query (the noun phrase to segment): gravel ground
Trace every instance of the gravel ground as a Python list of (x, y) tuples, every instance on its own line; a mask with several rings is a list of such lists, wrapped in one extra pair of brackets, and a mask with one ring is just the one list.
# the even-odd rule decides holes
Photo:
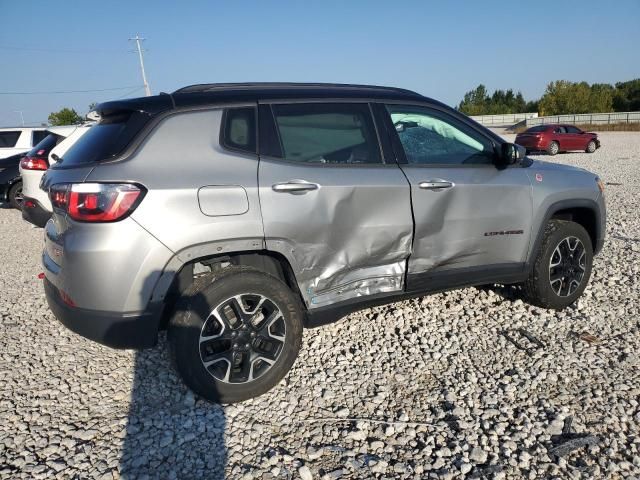
[(597, 172), (608, 185), (608, 238), (603, 253), (596, 259), (591, 284), (576, 306), (559, 313), (529, 307), (507, 288), (470, 288), (362, 311), (328, 327), (307, 331), (299, 360), (284, 381), (268, 394), (240, 405), (219, 407), (193, 397), (169, 366), (164, 337), (156, 348), (140, 352), (110, 350), (73, 334), (61, 326), (48, 311), (38, 278), (42, 231), (28, 226), (16, 211), (0, 209), (0, 229), (3, 245), (0, 256), (0, 478), (27, 478), (315, 478), (640, 478), (640, 261), (640, 133), (602, 133), (603, 148), (592, 155), (577, 153), (556, 156), (552, 161), (577, 165)]

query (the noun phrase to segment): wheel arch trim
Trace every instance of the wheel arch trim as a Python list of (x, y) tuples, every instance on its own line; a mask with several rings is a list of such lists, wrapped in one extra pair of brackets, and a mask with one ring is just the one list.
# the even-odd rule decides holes
[(538, 229), (534, 242), (529, 251), (526, 263), (526, 269), (529, 271), (535, 260), (535, 257), (542, 243), (544, 236), (545, 227), (550, 220), (558, 213), (566, 210), (577, 209), (587, 209), (594, 215), (595, 223), (594, 221), (595, 233), (588, 232), (592, 240), (596, 241), (593, 243), (594, 255), (600, 252), (603, 244), (604, 238), (603, 226), (604, 220), (600, 207), (595, 200), (582, 198), (583, 199), (568, 199), (557, 201), (549, 206)]

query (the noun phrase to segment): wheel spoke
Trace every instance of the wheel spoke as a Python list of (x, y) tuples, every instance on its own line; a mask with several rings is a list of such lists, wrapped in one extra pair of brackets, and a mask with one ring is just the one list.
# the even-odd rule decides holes
[(240, 384), (252, 381), (260, 377), (275, 364), (283, 349), (286, 336), (286, 323), (278, 306), (269, 298), (259, 294), (246, 293), (233, 296), (218, 304), (213, 310), (203, 325), (199, 338), (201, 360), (208, 372), (218, 380), (228, 383)]
[(560, 297), (566, 297), (571, 295), (577, 291), (580, 287), (584, 278), (586, 270), (587, 254), (585, 246), (580, 239), (574, 236), (569, 236), (560, 240), (553, 252), (549, 261), (549, 283), (553, 291)]

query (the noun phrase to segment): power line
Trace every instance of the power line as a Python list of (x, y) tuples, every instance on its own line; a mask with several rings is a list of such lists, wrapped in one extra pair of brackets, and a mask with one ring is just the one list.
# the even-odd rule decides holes
[(77, 90), (65, 91), (47, 91), (25, 92), (0, 92), (0, 95), (27, 95), (50, 94), (61, 94), (80, 93), (103, 92), (108, 91), (123, 90), (135, 88), (142, 88), (141, 84), (136, 86), (131, 86), (117, 87), (102, 89)]
[(64, 49), (50, 48), (30, 47), (22, 46), (0, 45), (0, 49), (5, 50), (28, 51), (38, 52), (55, 53), (85, 53), (89, 54), (96, 53), (124, 53), (129, 50), (119, 49)]

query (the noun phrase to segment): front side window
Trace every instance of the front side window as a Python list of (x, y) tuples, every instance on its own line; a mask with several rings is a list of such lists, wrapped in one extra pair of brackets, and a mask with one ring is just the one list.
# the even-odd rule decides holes
[(574, 134), (580, 134), (581, 132), (582, 131), (573, 126), (567, 126), (566, 129), (567, 133)]
[(554, 129), (554, 133), (560, 134), (564, 134), (567, 133), (565, 127), (556, 127), (558, 128)]
[(437, 165), (462, 164), (493, 164), (494, 151), (491, 142), (473, 129), (461, 122), (438, 111), (422, 107), (404, 106), (388, 106), (388, 110), (409, 164), (433, 164)]
[(227, 148), (244, 151), (248, 153), (256, 154), (256, 113), (254, 107), (243, 107), (241, 108), (230, 108), (225, 111), (224, 120), (223, 143)]
[(5, 131), (0, 133), (0, 148), (12, 148), (16, 145), (21, 133), (20, 131)]
[(274, 105), (273, 110), (285, 160), (306, 163), (341, 164), (377, 164), (382, 163), (377, 136), (368, 104), (296, 104)]

